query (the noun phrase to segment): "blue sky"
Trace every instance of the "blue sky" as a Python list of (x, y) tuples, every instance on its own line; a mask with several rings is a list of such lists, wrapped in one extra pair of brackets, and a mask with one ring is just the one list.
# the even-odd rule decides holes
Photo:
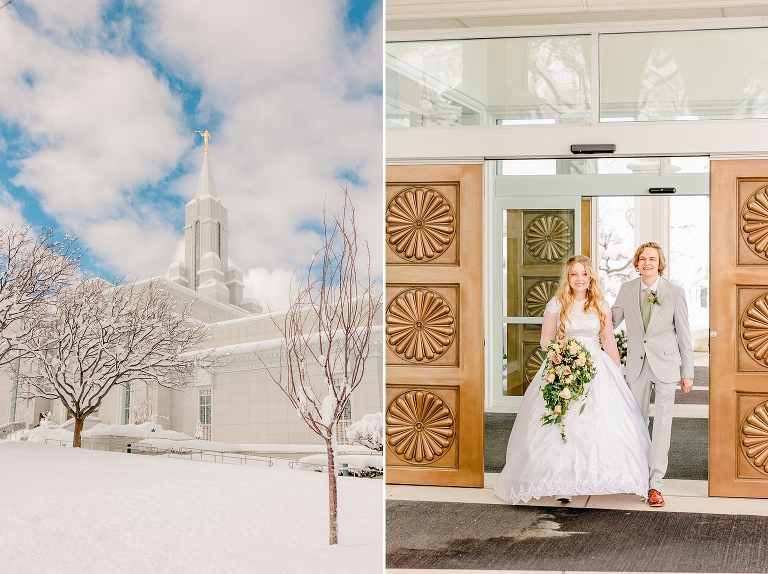
[(211, 164), (222, 204), (229, 209), (230, 255), (246, 276), (246, 294), (278, 307), (284, 302), (287, 282), (293, 269), (305, 267), (318, 245), (317, 225), (324, 201), (331, 210), (341, 204), (341, 185), (349, 186), (364, 238), (370, 242), (374, 269), (381, 270), (382, 116), (382, 3), (376, 0), (304, 0), (279, 3), (127, 0), (80, 0), (74, 4), (50, 0), (18, 0), (0, 12), (0, 94), (0, 222), (50, 227), (76, 235), (88, 251), (87, 264), (98, 273), (143, 278), (165, 274), (170, 263), (180, 257), (184, 204), (192, 198), (203, 157), (202, 140), (193, 130), (211, 131)]

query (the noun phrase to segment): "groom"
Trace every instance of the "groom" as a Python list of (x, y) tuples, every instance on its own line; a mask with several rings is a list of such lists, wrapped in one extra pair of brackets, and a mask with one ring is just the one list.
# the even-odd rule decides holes
[(676, 385), (679, 380), (682, 393), (688, 393), (693, 385), (693, 349), (684, 290), (661, 276), (666, 266), (663, 251), (657, 243), (650, 242), (642, 245), (636, 251), (633, 263), (641, 277), (622, 284), (612, 311), (614, 329), (626, 319), (628, 343), (626, 370), (626, 380), (648, 426), (651, 388), (655, 388), (655, 407), (651, 449), (649, 459), (650, 473), (648, 502), (651, 507), (665, 506), (660, 490), (667, 469)]

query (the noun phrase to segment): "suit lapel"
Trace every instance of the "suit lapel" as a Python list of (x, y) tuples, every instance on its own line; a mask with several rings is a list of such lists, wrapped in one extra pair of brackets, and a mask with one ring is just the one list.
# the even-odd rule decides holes
[(659, 280), (659, 284), (656, 293), (658, 299), (660, 304), (659, 306), (652, 304), (651, 307), (651, 313), (648, 326), (646, 333), (651, 331), (652, 327), (654, 323), (654, 319), (661, 309), (665, 302), (665, 296), (664, 296), (666, 280), (662, 276)]
[(638, 278), (631, 281), (629, 286), (632, 314), (636, 322), (642, 327), (642, 320), (639, 295), (640, 295), (639, 289), (640, 289), (639, 283), (642, 279)]

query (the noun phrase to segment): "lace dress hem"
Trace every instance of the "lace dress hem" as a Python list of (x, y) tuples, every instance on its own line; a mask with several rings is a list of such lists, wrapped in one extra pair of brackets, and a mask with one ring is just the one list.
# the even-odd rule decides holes
[(533, 498), (537, 500), (543, 497), (556, 496), (600, 495), (613, 494), (635, 494), (647, 500), (648, 495), (647, 484), (641, 481), (631, 480), (600, 481), (596, 482), (588, 480), (582, 483), (576, 481), (566, 484), (558, 483), (545, 483), (527, 488), (521, 487), (519, 491), (512, 489), (500, 491), (497, 486), (495, 492), (498, 497), (513, 505), (519, 502), (527, 502)]

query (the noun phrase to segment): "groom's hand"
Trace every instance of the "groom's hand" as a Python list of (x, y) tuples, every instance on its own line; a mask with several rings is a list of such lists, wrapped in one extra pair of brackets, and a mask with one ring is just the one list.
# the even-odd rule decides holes
[(680, 382), (680, 386), (682, 394), (686, 394), (692, 389), (693, 385), (693, 379), (691, 378), (682, 378)]

